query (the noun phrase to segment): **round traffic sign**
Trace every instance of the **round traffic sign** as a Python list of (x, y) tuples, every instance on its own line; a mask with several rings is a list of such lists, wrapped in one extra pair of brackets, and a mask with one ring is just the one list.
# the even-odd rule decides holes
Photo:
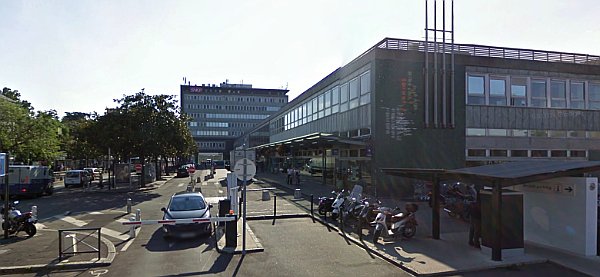
[(188, 173), (195, 173), (195, 167), (193, 166), (191, 166), (187, 168)]
[(140, 164), (135, 164), (135, 170), (137, 171), (141, 171), (142, 169), (142, 165)]
[[(235, 163), (234, 170), (239, 180), (243, 181), (245, 176), (245, 180), (249, 180), (253, 178), (255, 176), (256, 172), (256, 167), (253, 161), (249, 159), (245, 158), (239, 160)], [(244, 167), (246, 167), (246, 173), (244, 177), (244, 174)]]

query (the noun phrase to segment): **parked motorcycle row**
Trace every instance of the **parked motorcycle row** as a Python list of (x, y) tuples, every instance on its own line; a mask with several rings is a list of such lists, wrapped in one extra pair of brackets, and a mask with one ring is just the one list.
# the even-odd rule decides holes
[[(466, 186), (460, 183), (456, 183), (451, 185), (443, 184), (440, 189), (440, 204), (443, 209), (450, 217), (459, 218), (465, 221), (469, 221), (470, 217), (470, 209), (469, 211), (470, 204), (476, 201), (476, 195), (477, 193), (472, 186)], [(431, 191), (428, 194), (429, 206), (432, 207)]]
[(35, 235), (37, 231), (35, 224), (38, 220), (32, 211), (23, 213), (15, 207), (18, 205), (19, 201), (15, 201), (11, 204), (9, 204), (8, 211), (8, 219), (4, 219), (4, 207), (1, 208), (0, 211), (3, 220), (2, 225), (3, 230), (5, 230), (7, 226), (9, 235), (17, 235), (20, 231), (24, 231), (30, 238)]
[(396, 239), (401, 237), (410, 238), (416, 234), (416, 229), (418, 224), (415, 216), (418, 206), (413, 203), (406, 204), (404, 213), (399, 207), (391, 208), (382, 206), (380, 200), (366, 198), (362, 198), (362, 187), (356, 185), (351, 194), (344, 190), (338, 192), (332, 191), (333, 197), (319, 197), (318, 213), (322, 216), (330, 215), (331, 219), (350, 223), (353, 222), (358, 224), (364, 228), (372, 228), (373, 238), (373, 242), (376, 243), (380, 237), (386, 237)]

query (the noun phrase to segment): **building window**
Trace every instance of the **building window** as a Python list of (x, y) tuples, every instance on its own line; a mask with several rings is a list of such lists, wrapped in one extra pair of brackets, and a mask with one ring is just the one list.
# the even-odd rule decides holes
[(527, 137), (528, 135), (528, 130), (523, 130), (513, 129), (512, 132), (512, 136), (519, 137)]
[(367, 72), (360, 76), (360, 88), (361, 86), (360, 94), (363, 95), (370, 93), (370, 73), (368, 70)]
[(528, 157), (528, 150), (511, 150), (511, 157)]
[(547, 107), (546, 94), (546, 82), (541, 80), (532, 80), (531, 83), (531, 107)]
[(571, 82), (570, 85), (570, 107), (574, 109), (584, 109), (585, 107), (585, 102), (584, 83), (582, 82)]
[(485, 105), (485, 101), (484, 76), (468, 76), (467, 85), (467, 104), (481, 105)]
[(565, 108), (567, 107), (566, 102), (566, 85), (565, 81), (551, 81), (551, 107), (560, 108)]
[(488, 135), (491, 136), (507, 136), (507, 132), (508, 133), (506, 129), (488, 129)]
[(567, 136), (567, 132), (566, 131), (558, 130), (549, 130), (548, 132), (548, 136), (554, 138), (565, 138)]
[(514, 107), (527, 107), (527, 78), (511, 78), (510, 93), (510, 105)]
[(600, 132), (598, 131), (590, 131), (589, 130), (588, 135), (589, 138), (600, 139)]
[(570, 150), (570, 157), (578, 157), (585, 158), (586, 156), (586, 151), (584, 150)]
[(550, 151), (551, 157), (567, 157), (567, 151), (565, 150), (552, 150)]
[(490, 152), (490, 157), (506, 157), (508, 156), (508, 152), (507, 150), (497, 149), (491, 149)]
[(467, 152), (467, 156), (472, 157), (485, 157), (486, 155), (486, 150), (484, 149), (468, 149)]
[(466, 136), (485, 136), (486, 132), (485, 133), (485, 129), (481, 128), (467, 128), (466, 131)]
[(583, 131), (568, 131), (568, 137), (575, 138), (585, 138), (586, 134), (585, 133), (587, 132)]
[(548, 131), (546, 130), (531, 130), (530, 135), (532, 137), (547, 137), (548, 135)]
[(359, 80), (360, 79), (356, 78), (352, 80), (351, 80), (349, 84), (349, 98), (350, 100), (349, 105), (349, 109), (352, 109), (358, 107), (359, 101), (358, 97), (359, 95)]
[(340, 87), (340, 112), (344, 112), (344, 111), (348, 110), (348, 105), (349, 95), (348, 84), (346, 83)]
[(490, 88), (489, 105), (498, 106), (505, 106), (506, 104), (506, 81), (503, 79), (496, 79), (492, 78), (491, 80), (490, 78)]
[(547, 150), (531, 150), (531, 157), (548, 157)]
[(589, 88), (589, 109), (594, 110), (600, 110), (600, 84), (598, 84), (590, 83)]
[(339, 110), (339, 87), (334, 87), (332, 90), (332, 96), (331, 100), (332, 110), (332, 114), (337, 113)]

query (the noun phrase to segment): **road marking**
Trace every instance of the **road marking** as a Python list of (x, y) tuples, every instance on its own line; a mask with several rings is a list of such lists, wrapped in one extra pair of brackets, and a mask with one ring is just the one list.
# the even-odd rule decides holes
[(128, 235), (124, 235), (120, 233), (122, 232), (115, 231), (111, 229), (103, 227), (102, 226), (101, 232), (104, 236), (105, 235), (124, 241), (126, 240), (130, 237)]
[(104, 213), (96, 211), (92, 211), (94, 212), (90, 212), (89, 214), (94, 215), (100, 215), (104, 214)]
[[(132, 239), (131, 239), (122, 247), (121, 252), (125, 252), (133, 242), (136, 239), (134, 238)], [(136, 236), (134, 237), (138, 237), (139, 231), (140, 233), (141, 228), (139, 228), (135, 230), (135, 231)]]
[(0, 250), (0, 255), (6, 253), (10, 251), (12, 249), (3, 249), (5, 250)]
[(69, 216), (59, 216), (57, 219), (64, 221), (79, 227), (82, 227), (88, 224), (89, 223), (81, 220), (79, 220)]
[(184, 183), (182, 183), (177, 186), (179, 187), (181, 187), (187, 184)]
[(218, 193), (221, 194), (224, 192), (222, 190), (218, 190)]

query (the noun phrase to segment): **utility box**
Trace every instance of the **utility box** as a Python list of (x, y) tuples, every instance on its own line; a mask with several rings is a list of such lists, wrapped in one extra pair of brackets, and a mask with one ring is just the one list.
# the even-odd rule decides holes
[[(509, 190), (502, 190), (501, 209), (501, 224), (500, 228), (501, 236), (501, 243), (502, 257), (504, 258), (524, 255), (524, 238), (523, 203), (523, 193)], [(493, 243), (495, 238), (493, 237), (494, 231), (499, 227), (493, 225), (492, 194), (491, 190), (482, 190), (480, 194), (481, 204), (481, 214), (482, 216), (481, 225), (482, 252), (491, 256)]]

